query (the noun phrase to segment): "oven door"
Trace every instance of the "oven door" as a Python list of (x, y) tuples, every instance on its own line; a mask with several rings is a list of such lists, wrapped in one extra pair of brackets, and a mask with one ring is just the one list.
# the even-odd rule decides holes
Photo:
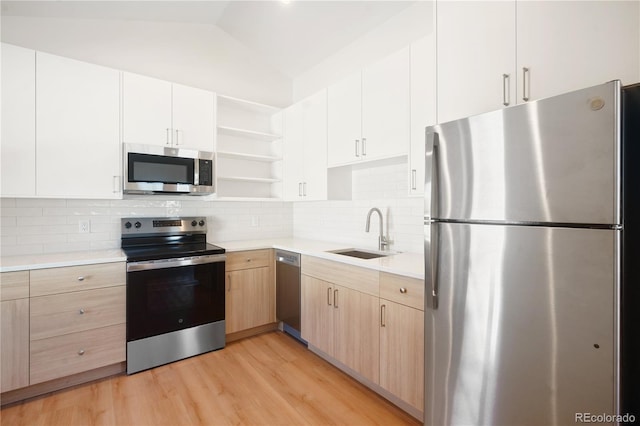
[(127, 342), (222, 320), (225, 318), (225, 289), (224, 285), (225, 255), (208, 255), (185, 258), (135, 262), (128, 262), (127, 267)]

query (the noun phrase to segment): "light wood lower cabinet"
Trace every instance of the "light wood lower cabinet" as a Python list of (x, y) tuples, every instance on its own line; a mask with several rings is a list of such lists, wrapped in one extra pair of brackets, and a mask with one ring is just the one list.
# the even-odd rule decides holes
[(123, 262), (35, 270), (31, 272), (30, 327), (30, 363), (29, 384), (32, 385), (118, 363), (126, 360), (126, 288), (126, 268)]
[(31, 340), (36, 340), (123, 323), (126, 316), (126, 290), (124, 286), (106, 288), (31, 298), (31, 317), (30, 332)]
[(421, 280), (306, 256), (302, 257), (302, 336), (314, 348), (356, 373), (356, 378), (365, 377), (371, 383), (379, 386), (379, 392), (388, 397), (393, 396), (392, 400), (417, 417), (421, 417), (424, 407), (424, 284)]
[(68, 334), (32, 341), (30, 351), (31, 357), (30, 384), (39, 383), (113, 364), (126, 359), (126, 324), (117, 325)]
[(380, 332), (380, 386), (407, 403), (420, 411), (424, 411), (424, 280), (380, 272), (380, 313), (381, 317)]
[(381, 324), (380, 331), (380, 386), (422, 412), (424, 408), (424, 312), (420, 310), (406, 306), (384, 299), (380, 299)]
[(0, 392), (5, 392), (27, 386), (29, 381), (29, 271), (1, 273), (0, 277), (0, 331), (1, 335), (0, 344)]
[(275, 313), (275, 286), (272, 250), (257, 250), (252, 251), (230, 253), (227, 255), (226, 268), (225, 324), (227, 334), (233, 333), (276, 322)]
[(334, 286), (328, 282), (303, 274), (301, 277), (301, 337), (314, 346), (328, 354), (333, 355), (335, 351), (334, 326), (334, 320), (333, 295)]
[[(378, 297), (347, 287), (350, 277), (354, 277), (354, 287), (361, 289), (368, 285), (369, 293), (378, 293), (378, 274), (366, 275), (372, 271), (305, 256), (302, 260), (302, 327), (301, 334), (303, 339), (343, 364), (374, 383), (379, 382), (379, 364)], [(358, 271), (363, 272), (370, 280), (362, 279)], [(336, 274), (337, 270), (346, 272), (346, 274)], [(339, 280), (341, 285), (334, 283)]]
[(376, 297), (305, 275), (302, 276), (302, 337), (311, 344), (343, 364), (375, 383), (379, 382), (379, 344), (378, 321), (378, 301)]

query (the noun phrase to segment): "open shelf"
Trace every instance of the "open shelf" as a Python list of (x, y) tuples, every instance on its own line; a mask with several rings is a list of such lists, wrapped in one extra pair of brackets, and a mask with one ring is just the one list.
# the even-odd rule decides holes
[(218, 176), (217, 180), (228, 181), (243, 182), (266, 183), (275, 183), (283, 181), (277, 178), (261, 178), (257, 177), (237, 176)]
[(244, 199), (279, 199), (282, 195), (282, 113), (279, 108), (244, 100), (218, 95), (217, 100), (216, 164), (218, 197)]
[(270, 142), (282, 138), (282, 136), (277, 134), (267, 133), (256, 131), (237, 128), (218, 125), (217, 128), (219, 134), (238, 137), (244, 137)]
[(242, 160), (261, 162), (273, 162), (282, 160), (282, 156), (259, 155), (240, 152), (217, 151), (217, 156), (224, 158)]

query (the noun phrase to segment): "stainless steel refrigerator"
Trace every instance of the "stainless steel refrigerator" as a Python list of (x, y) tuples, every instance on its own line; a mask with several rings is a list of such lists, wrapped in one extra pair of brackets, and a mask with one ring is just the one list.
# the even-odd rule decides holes
[(631, 284), (639, 284), (637, 268), (640, 263), (637, 223), (640, 178), (639, 131), (639, 85), (622, 88), (618, 81), (426, 128), (425, 229), (425, 425), (568, 425), (588, 418), (615, 424), (617, 414), (636, 408), (639, 394), (637, 365), (640, 361), (633, 323), (637, 322), (637, 290)]

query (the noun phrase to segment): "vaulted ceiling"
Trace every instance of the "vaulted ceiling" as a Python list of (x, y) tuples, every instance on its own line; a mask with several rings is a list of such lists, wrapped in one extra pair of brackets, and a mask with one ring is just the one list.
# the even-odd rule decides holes
[(308, 1), (302, 0), (276, 1), (272, 0), (254, 1), (116, 1), (21, 1), (2, 1), (2, 15), (14, 16), (100, 19), (190, 23), (216, 26), (255, 52), (277, 69), (291, 78), (295, 78), (312, 67), (408, 7), (416, 1)]

